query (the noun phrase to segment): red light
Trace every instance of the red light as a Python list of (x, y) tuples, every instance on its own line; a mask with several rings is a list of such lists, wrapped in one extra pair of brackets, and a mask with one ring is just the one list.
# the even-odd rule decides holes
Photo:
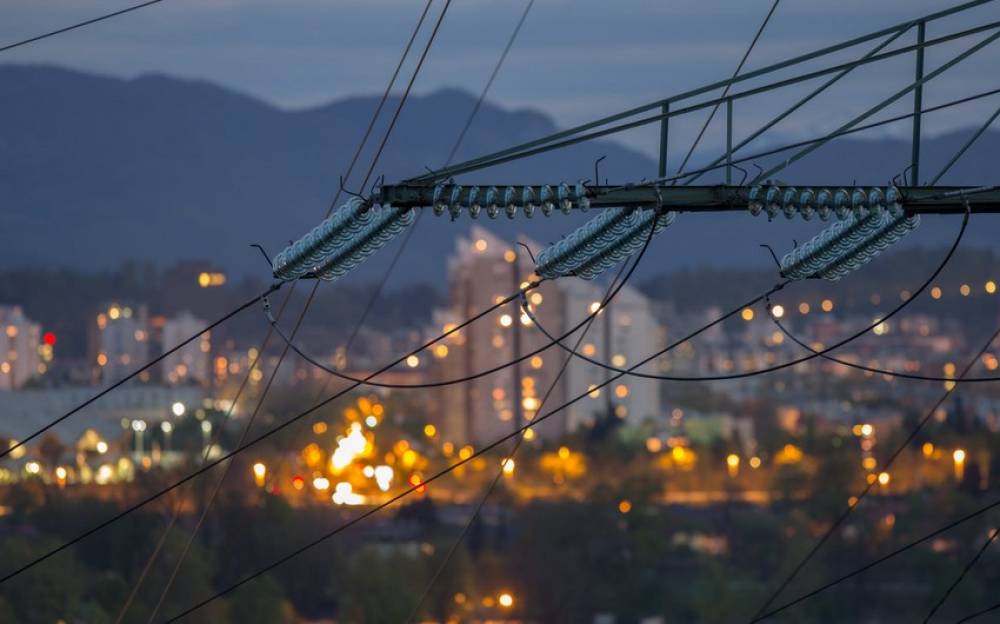
[(45, 332), (43, 336), (43, 340), (46, 345), (52, 346), (56, 344), (56, 335), (52, 332)]
[(303, 477), (297, 475), (293, 477), (292, 482), (293, 486), (296, 490), (300, 490), (304, 487), (305, 481)]

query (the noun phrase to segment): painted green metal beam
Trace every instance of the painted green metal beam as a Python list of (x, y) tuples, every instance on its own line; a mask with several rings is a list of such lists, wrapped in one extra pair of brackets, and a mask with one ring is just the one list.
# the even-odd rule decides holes
[[(407, 180), (409, 182), (427, 182), (482, 169), (619, 133), (714, 106), (725, 102), (726, 98), (718, 97), (650, 116), (580, 135), (579, 131), (606, 124), (586, 124), (575, 129), (558, 133), (504, 150)], [(961, 31), (927, 40), (921, 44), (916, 44), (824, 68), (731, 94), (726, 97), (738, 100), (872, 63), (878, 62), (925, 48), (943, 44), (977, 34), (1000, 29), (1000, 19)], [(937, 71), (922, 79), (919, 85), (941, 72)], [(980, 49), (981, 43), (973, 47)]]
[[(664, 186), (636, 185), (632, 186), (588, 186), (586, 195), (590, 208), (606, 208), (626, 206), (639, 207), (661, 206), (668, 210), (682, 212), (747, 212), (749, 187), (728, 185), (700, 186)], [(898, 187), (906, 211), (922, 214), (964, 214), (966, 199), (973, 213), (1000, 213), (1000, 187)], [(405, 184), (387, 185), (381, 188), (377, 198), (378, 203), (399, 208), (420, 208), (433, 206), (435, 187), (424, 184)], [(467, 207), (472, 192), (481, 202), (486, 186), (445, 185), (441, 197), (452, 197), (452, 190), (459, 188), (458, 204)], [(537, 198), (542, 195), (543, 185), (496, 185), (500, 191), (512, 187), (514, 197), (523, 197), (525, 189), (529, 189), (529, 196)], [(819, 185), (811, 187), (797, 184), (796, 189), (819, 188), (856, 188), (851, 186)], [(579, 209), (579, 201), (572, 201), (572, 209)]]
[[(459, 173), (459, 169), (471, 170), (479, 168), (471, 165), (500, 158), (554, 142), (658, 108), (663, 110), (664, 106), (709, 93), (725, 86), (730, 80), (723, 80), (687, 91), (562, 131), (467, 161), (437, 172), (412, 178), (410, 182), (440, 179)], [(907, 30), (920, 23), (928, 23), (995, 1), (991, 0), (975, 0), (932, 13), (776, 63), (740, 75), (732, 80), (733, 84), (756, 78), (840, 51), (860, 44)], [(825, 74), (856, 65), (843, 64), (829, 69)], [(917, 47), (911, 46), (895, 52), (891, 56), (914, 51)], [(659, 115), (645, 123), (670, 118), (666, 115)], [(866, 59), (862, 64), (889, 57), (880, 57), (876, 59)], [(714, 100), (697, 107), (711, 106), (715, 104)], [(924, 44), (943, 43), (942, 38)]]

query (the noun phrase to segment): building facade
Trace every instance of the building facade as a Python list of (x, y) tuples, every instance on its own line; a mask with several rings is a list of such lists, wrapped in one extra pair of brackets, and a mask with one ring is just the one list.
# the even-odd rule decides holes
[[(574, 358), (559, 377), (567, 352), (553, 345), (528, 314), (522, 314), (517, 299), (502, 306), (431, 348), (434, 363), (432, 377), (442, 381), (473, 376), (468, 382), (446, 385), (439, 390), (438, 426), (446, 440), (458, 444), (480, 444), (495, 440), (600, 384), (611, 374), (595, 365)], [(435, 313), (435, 325), (427, 332), (434, 336), (493, 306), (533, 278), (534, 264), (526, 252), (475, 225), (468, 237), (457, 238), (455, 253), (448, 260), (448, 305)], [(625, 354), (642, 357), (655, 351), (663, 340), (647, 299), (633, 289), (624, 287), (613, 302), (593, 321), (581, 346), (583, 354), (622, 368), (631, 364)], [(655, 382), (626, 378), (592, 394), (533, 426), (530, 438), (549, 439), (598, 423), (603, 418), (616, 418), (630, 425), (659, 415), (659, 394)], [(580, 325), (604, 294), (605, 287), (574, 278), (547, 281), (526, 295), (534, 317), (555, 338)], [(480, 374), (516, 360), (521, 362), (489, 374)], [(567, 337), (563, 343), (572, 348), (580, 332)], [(640, 370), (655, 370), (655, 362)]]
[(43, 347), (40, 325), (33, 322), (25, 316), (20, 306), (0, 306), (0, 361), (0, 390), (16, 390), (21, 388), (31, 379), (43, 373), (45, 369), (40, 356)]
[[(210, 332), (205, 332), (196, 339), (165, 357), (163, 361), (163, 382), (172, 385), (187, 383), (195, 383), (201, 385), (209, 385), (212, 381), (212, 370), (210, 365), (211, 349)], [(204, 329), (208, 322), (185, 310), (175, 316), (164, 321), (162, 329), (162, 349), (164, 353)]]

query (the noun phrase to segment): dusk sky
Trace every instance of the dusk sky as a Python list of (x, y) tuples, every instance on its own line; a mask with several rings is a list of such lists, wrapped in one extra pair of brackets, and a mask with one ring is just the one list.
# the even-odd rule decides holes
[[(46, 63), (128, 78), (155, 71), (185, 78), (208, 80), (287, 108), (309, 107), (352, 95), (379, 93), (383, 87), (424, 4), (415, 0), (284, 0), (170, 0), (146, 9), (4, 54), (5, 63)], [(561, 126), (582, 122), (731, 74), (771, 1), (625, 0), (613, 3), (595, 0), (538, 0), (490, 97), (503, 106), (536, 108), (551, 114)], [(929, 0), (887, 2), (802, 0), (781, 5), (747, 64), (749, 69), (955, 4)], [(419, 94), (450, 86), (479, 92), (526, 3), (519, 0), (458, 0), (453, 4), (414, 90)], [(812, 103), (769, 135), (772, 140), (827, 130), (913, 80), (913, 59), (909, 56), (855, 73), (832, 90), (831, 97)], [(0, 23), (0, 43), (6, 43), (126, 6), (119, 0), (7, 0)], [(965, 62), (929, 85), (924, 100), (930, 105), (994, 86), (981, 84), (996, 57), (988, 51)], [(991, 113), (996, 103), (986, 99), (955, 111), (931, 116), (924, 121), (928, 134), (971, 124)], [(762, 121), (801, 91), (789, 90), (755, 100), (752, 113), (737, 110), (737, 126)], [(928, 38), (998, 18), (996, 6), (986, 5), (961, 18), (940, 21), (928, 31)], [(933, 68), (972, 42), (939, 46), (928, 53), (928, 68)], [(650, 152), (656, 139), (648, 133), (624, 135), (620, 139)], [(864, 54), (872, 44), (836, 58), (843, 61)], [(705, 146), (717, 146), (722, 138), (719, 132), (707, 136)], [(702, 122), (700, 117), (690, 119), (688, 133)], [(913, 35), (908, 33), (896, 45), (912, 44)], [(433, 21), (442, 2), (436, 2), (428, 19)], [(912, 106), (905, 97), (896, 110)], [(907, 132), (898, 125), (886, 132)]]

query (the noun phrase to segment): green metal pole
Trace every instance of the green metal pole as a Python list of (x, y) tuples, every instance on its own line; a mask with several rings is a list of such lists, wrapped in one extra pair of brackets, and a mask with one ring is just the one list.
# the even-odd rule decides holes
[(920, 184), (919, 170), (922, 111), (923, 78), (924, 72), (924, 48), (926, 23), (922, 21), (918, 24), (917, 33), (917, 47), (916, 54), (915, 81), (918, 85), (914, 91), (914, 113), (912, 127), (911, 178), (915, 186)]
[(669, 125), (669, 119), (670, 103), (666, 102), (661, 106), (661, 111), (663, 115), (660, 126), (660, 146), (658, 170), (658, 177), (662, 178), (666, 177), (668, 145)]
[(726, 102), (727, 126), (726, 149), (726, 185), (732, 185), (732, 166), (733, 136), (733, 98), (728, 98)]

